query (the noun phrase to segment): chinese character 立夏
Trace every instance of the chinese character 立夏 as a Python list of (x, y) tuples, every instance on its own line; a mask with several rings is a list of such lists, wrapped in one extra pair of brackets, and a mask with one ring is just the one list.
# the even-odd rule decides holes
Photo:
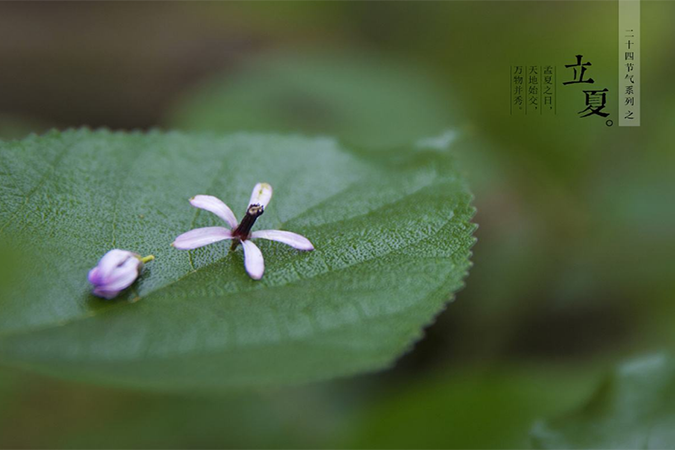
[[(589, 66), (593, 65), (589, 62), (581, 64), (581, 61), (583, 57), (582, 55), (576, 55), (577, 63), (570, 65), (565, 65), (566, 68), (573, 68), (574, 72), (574, 79), (571, 81), (564, 82), (563, 85), (579, 83), (594, 83), (594, 79), (590, 78), (588, 80), (584, 80), (583, 77), (586, 70), (585, 66)], [(577, 71), (577, 67), (581, 68)]]
[(606, 92), (608, 92), (608, 88), (601, 90), (586, 90), (582, 91), (586, 94), (586, 102), (587, 108), (579, 112), (578, 114), (581, 114), (587, 111), (590, 111), (580, 118), (586, 117), (592, 115), (598, 115), (602, 117), (606, 117), (610, 114), (602, 112), (606, 105)]

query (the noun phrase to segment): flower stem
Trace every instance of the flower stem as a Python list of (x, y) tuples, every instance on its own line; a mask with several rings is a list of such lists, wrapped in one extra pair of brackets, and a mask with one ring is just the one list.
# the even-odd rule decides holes
[(243, 240), (247, 239), (253, 226), (258, 218), (263, 214), (264, 208), (257, 204), (253, 204), (255, 205), (250, 205), (244, 217), (237, 227), (237, 228), (233, 230), (232, 235), (236, 237)]
[(144, 262), (144, 264), (155, 259), (154, 255), (149, 255), (140, 259), (143, 264)]

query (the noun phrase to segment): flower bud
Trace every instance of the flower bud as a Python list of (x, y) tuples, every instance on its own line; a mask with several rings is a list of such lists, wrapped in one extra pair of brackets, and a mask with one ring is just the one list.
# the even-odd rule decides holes
[(129, 286), (135, 281), (143, 267), (143, 263), (155, 258), (151, 256), (142, 259), (138, 254), (125, 250), (113, 249), (103, 256), (95, 267), (89, 271), (88, 280), (94, 287), (92, 291), (94, 295), (107, 299), (112, 299)]

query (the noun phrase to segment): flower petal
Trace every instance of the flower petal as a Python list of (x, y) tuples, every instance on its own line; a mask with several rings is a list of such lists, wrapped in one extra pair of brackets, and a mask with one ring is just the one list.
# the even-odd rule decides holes
[(121, 291), (110, 291), (97, 287), (93, 289), (92, 293), (97, 296), (100, 297), (110, 300), (117, 296), (120, 292)]
[(197, 248), (226, 239), (232, 239), (231, 231), (223, 227), (205, 227), (191, 230), (178, 236), (171, 245), (180, 250), (188, 250)]
[(258, 280), (262, 278), (264, 271), (264, 261), (262, 253), (256, 245), (249, 240), (241, 241), (241, 243), (244, 250), (245, 267), (247, 272), (251, 278)]
[(89, 271), (88, 276), (88, 281), (92, 284), (96, 285), (100, 284), (102, 279), (98, 266), (96, 266)]
[(257, 183), (253, 189), (249, 203), (249, 206), (256, 204), (261, 205), (265, 209), (271, 198), (273, 190), (270, 184), (266, 183)]
[(139, 275), (139, 269), (142, 263), (136, 258), (130, 258), (117, 268), (115, 272), (109, 276), (105, 283), (99, 286), (99, 288), (109, 291), (120, 291), (131, 285)]
[(129, 251), (117, 249), (113, 249), (106, 253), (100, 260), (97, 266), (98, 270), (89, 272), (90, 280), (94, 285), (104, 281), (121, 265), (130, 258), (135, 258), (135, 254)]
[(286, 231), (276, 230), (261, 230), (251, 233), (251, 239), (258, 238), (266, 239), (283, 243), (293, 247), (299, 250), (307, 251), (314, 250), (312, 243), (306, 238), (298, 234)]
[(90, 282), (94, 285), (93, 293), (98, 296), (108, 299), (112, 299), (134, 282), (138, 276), (142, 266), (142, 262), (135, 253), (115, 249), (104, 256), (96, 267), (90, 270), (88, 278)]
[(238, 224), (236, 217), (230, 208), (226, 204), (216, 197), (207, 195), (198, 195), (190, 199), (190, 202), (192, 206), (208, 211), (213, 213), (229, 224), (231, 228), (236, 228)]

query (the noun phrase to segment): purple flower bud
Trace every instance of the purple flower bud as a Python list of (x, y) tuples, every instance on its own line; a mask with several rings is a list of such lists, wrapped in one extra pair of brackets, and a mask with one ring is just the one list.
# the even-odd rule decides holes
[(88, 276), (88, 280), (94, 287), (93, 294), (106, 299), (112, 299), (129, 286), (135, 281), (143, 267), (143, 263), (155, 259), (152, 255), (142, 258), (137, 254), (129, 251), (117, 249), (113, 249), (104, 255), (100, 260), (97, 266), (90, 270)]

